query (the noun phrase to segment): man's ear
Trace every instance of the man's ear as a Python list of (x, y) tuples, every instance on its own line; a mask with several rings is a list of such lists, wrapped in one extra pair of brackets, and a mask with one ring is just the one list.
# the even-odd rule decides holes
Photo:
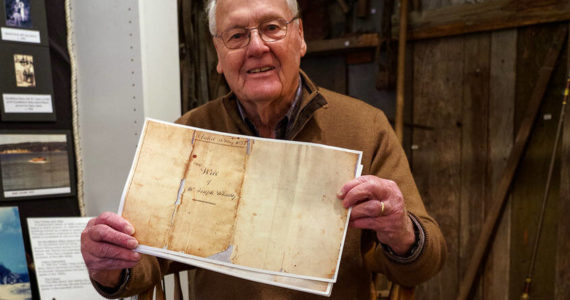
[(302, 58), (306, 53), (307, 51), (307, 45), (304, 39), (303, 23), (302, 22), (301, 18), (298, 19), (299, 23), (298, 25), (299, 29), (299, 34), (301, 41), (300, 53)]

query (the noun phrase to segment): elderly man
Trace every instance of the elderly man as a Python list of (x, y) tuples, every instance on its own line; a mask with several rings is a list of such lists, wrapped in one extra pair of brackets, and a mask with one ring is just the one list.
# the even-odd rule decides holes
[[(273, 138), (319, 143), (363, 151), (363, 176), (346, 183), (337, 194), (345, 207), (353, 207), (338, 278), (331, 295), (332, 299), (370, 299), (371, 272), (383, 272), (392, 280), (405, 286), (412, 286), (428, 279), (441, 269), (445, 259), (446, 245), (437, 224), (426, 212), (410, 172), (406, 158), (387, 120), (382, 112), (360, 101), (315, 86), (300, 69), (300, 59), (307, 52), (296, 0), (210, 0), (207, 6), (210, 28), (218, 57), (217, 71), (225, 76), (232, 93), (191, 111), (180, 118), (178, 123), (219, 131)], [(144, 293), (159, 283), (162, 275), (190, 267), (177, 263), (132, 252), (138, 242), (131, 236), (135, 231), (127, 221), (112, 213), (105, 213), (89, 222), (82, 235), (82, 253), (95, 286), (106, 297), (121, 297)], [(248, 281), (201, 269), (197, 269), (191, 281), (191, 294), (197, 299), (312, 299), (318, 296)]]

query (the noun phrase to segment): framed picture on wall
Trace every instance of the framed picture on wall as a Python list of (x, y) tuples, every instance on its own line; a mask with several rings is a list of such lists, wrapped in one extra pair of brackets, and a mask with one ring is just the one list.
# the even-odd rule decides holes
[(54, 109), (53, 89), (49, 49), (41, 46), (23, 45), (3, 44), (0, 53), (0, 95), (1, 121), (55, 121), (56, 117)]
[(0, 154), (1, 192), (0, 199), (7, 200), (12, 200), (36, 198), (47, 198), (59, 196), (69, 196), (75, 193), (72, 158), (71, 136), (68, 131), (42, 131), (34, 132), (12, 131), (0, 131)]
[(28, 28), (32, 28), (32, 18), (31, 11), (30, 0), (4, 0), (5, 6), (5, 11), (6, 25), (11, 27)]
[(47, 31), (45, 9), (45, 4), (43, 0), (0, 0), (0, 11), (1, 41), (47, 45)]
[(24, 243), (24, 239), (19, 214), (18, 207), (9, 206), (7, 207), (0, 207), (0, 242), (0, 299), (32, 299), (32, 294), (28, 265)]

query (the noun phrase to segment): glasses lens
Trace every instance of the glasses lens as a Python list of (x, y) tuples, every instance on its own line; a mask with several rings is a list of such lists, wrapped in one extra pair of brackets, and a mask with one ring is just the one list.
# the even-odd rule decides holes
[(272, 20), (259, 24), (259, 31), (263, 39), (268, 42), (276, 41), (282, 39), (286, 36), (287, 30), (287, 24), (286, 20), (282, 19), (276, 19)]
[(223, 41), (228, 48), (233, 49), (243, 47), (248, 43), (249, 39), (248, 30), (244, 28), (232, 28), (222, 33), (222, 37)]

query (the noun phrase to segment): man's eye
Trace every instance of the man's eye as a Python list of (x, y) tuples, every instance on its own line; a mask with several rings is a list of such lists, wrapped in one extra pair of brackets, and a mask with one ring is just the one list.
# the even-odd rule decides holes
[(243, 38), (247, 35), (243, 32), (232, 32), (234, 33), (229, 33), (227, 39), (228, 41), (244, 39)]
[(263, 29), (264, 32), (273, 32), (278, 31), (280, 30), (280, 26), (276, 24), (268, 24), (264, 26)]

